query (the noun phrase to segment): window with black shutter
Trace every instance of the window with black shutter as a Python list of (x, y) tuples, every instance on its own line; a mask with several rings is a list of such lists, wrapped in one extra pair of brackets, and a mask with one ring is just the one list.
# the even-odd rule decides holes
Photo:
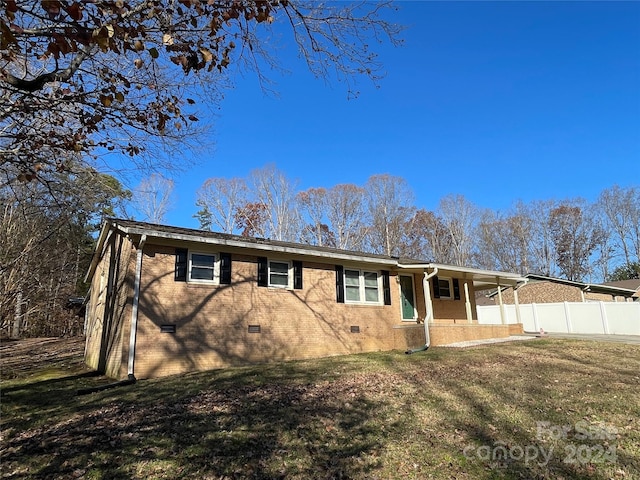
[(336, 277), (336, 299), (337, 303), (345, 303), (344, 294), (344, 268), (340, 265), (335, 265)]
[[(384, 275), (379, 272), (362, 270), (355, 268), (345, 268), (342, 266), (336, 266), (336, 298), (338, 303), (359, 304), (383, 304), (390, 305), (391, 299), (390, 288), (387, 288), (387, 292), (384, 291)], [(389, 283), (388, 272), (386, 282)], [(383, 296), (380, 295), (382, 289)]]
[(188, 249), (176, 248), (175, 253), (175, 270), (174, 281), (180, 281), (185, 282), (187, 278)]
[(390, 281), (389, 272), (387, 271), (382, 271), (383, 288), (383, 292), (384, 304), (387, 305), (391, 305), (391, 296)]
[(257, 266), (258, 270), (257, 275), (258, 279), (257, 280), (258, 286), (264, 287), (268, 287), (268, 261), (266, 257), (258, 257), (257, 262)]
[(300, 261), (293, 261), (294, 279), (294, 283), (293, 288), (296, 289), (302, 289), (303, 287), (303, 269), (302, 262)]
[(231, 280), (232, 262), (230, 253), (220, 253), (220, 284), (231, 284)]
[(452, 281), (453, 285), (454, 297), (455, 300), (460, 300), (460, 293), (459, 280), (456, 278), (455, 277)]
[(440, 298), (440, 291), (439, 284), (439, 280), (437, 276), (434, 276), (432, 279), (433, 293), (434, 298)]
[[(447, 299), (454, 299), (454, 285), (456, 281), (450, 278), (442, 277), (438, 277), (433, 277), (433, 282), (434, 298)], [(459, 297), (459, 291), (458, 293), (458, 299)]]

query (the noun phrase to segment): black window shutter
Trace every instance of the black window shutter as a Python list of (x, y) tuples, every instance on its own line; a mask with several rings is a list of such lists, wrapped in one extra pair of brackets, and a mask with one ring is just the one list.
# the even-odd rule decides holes
[(345, 303), (344, 292), (344, 268), (340, 265), (336, 265), (335, 269), (336, 271), (336, 297), (337, 303)]
[(387, 305), (391, 305), (391, 297), (390, 282), (389, 271), (382, 271), (383, 287), (383, 292), (384, 304)]
[(302, 272), (303, 272), (302, 262), (300, 261), (293, 261), (294, 277), (294, 289), (302, 289), (303, 287), (303, 276)]
[(440, 298), (440, 292), (439, 285), (439, 281), (437, 276), (434, 276), (433, 279), (433, 294), (434, 298)]
[(232, 264), (231, 253), (220, 253), (220, 284), (231, 284), (231, 278)]
[(457, 278), (455, 278), (451, 281), (453, 282), (454, 298), (456, 300), (460, 300), (460, 291), (459, 282)]
[(268, 272), (267, 257), (258, 257), (258, 286), (264, 287), (268, 286)]
[(175, 253), (176, 257), (175, 262), (175, 272), (174, 281), (186, 281), (187, 272), (188, 249), (176, 248)]

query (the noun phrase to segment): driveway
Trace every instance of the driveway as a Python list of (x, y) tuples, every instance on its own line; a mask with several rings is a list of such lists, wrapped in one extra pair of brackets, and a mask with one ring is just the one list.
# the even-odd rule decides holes
[(575, 334), (553, 333), (545, 333), (546, 337), (575, 339), (582, 340), (623, 343), (635, 345), (640, 345), (640, 336), (634, 335), (616, 335), (594, 334)]

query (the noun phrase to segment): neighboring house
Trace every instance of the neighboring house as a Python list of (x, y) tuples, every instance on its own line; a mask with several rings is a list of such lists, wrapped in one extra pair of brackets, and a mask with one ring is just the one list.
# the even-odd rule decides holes
[(123, 220), (111, 219), (103, 225), (87, 277), (91, 287), (85, 320), (86, 334), (85, 362), (91, 367), (114, 378), (146, 378), (243, 364), (397, 349), (404, 350), (465, 340), (507, 336), (522, 331), (521, 325), (478, 325), (474, 291), (500, 286), (516, 286), (525, 279), (514, 274), (450, 266), (377, 255)]
[[(637, 290), (640, 285), (640, 281), (635, 280), (623, 283), (615, 282), (604, 284), (598, 284), (578, 282), (558, 278), (529, 274), (526, 277), (526, 283), (517, 286), (517, 300), (518, 304), (598, 301), (613, 302), (622, 302), (633, 301), (637, 299)], [(492, 304), (500, 304), (500, 298), (504, 304), (514, 304), (516, 300), (513, 287), (502, 288), (499, 295), (496, 289), (486, 296), (493, 300)]]
[(606, 282), (601, 285), (612, 287), (625, 288), (623, 289), (635, 290), (635, 294), (631, 296), (635, 302), (640, 296), (640, 279), (630, 279), (626, 280)]

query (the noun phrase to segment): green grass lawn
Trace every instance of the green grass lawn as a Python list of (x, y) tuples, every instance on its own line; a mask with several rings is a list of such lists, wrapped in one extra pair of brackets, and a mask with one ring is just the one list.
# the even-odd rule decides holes
[(367, 354), (237, 368), (151, 380), (77, 397), (76, 390), (109, 381), (103, 378), (82, 376), (81, 345), (75, 354), (53, 355), (17, 369), (11, 346), (3, 346), (0, 472), (7, 479), (50, 478), (121, 479), (137, 478), (200, 479), (260, 478), (265, 479), (495, 479), (640, 479), (640, 346), (552, 339), (460, 349), (435, 348), (409, 356), (401, 352)]

